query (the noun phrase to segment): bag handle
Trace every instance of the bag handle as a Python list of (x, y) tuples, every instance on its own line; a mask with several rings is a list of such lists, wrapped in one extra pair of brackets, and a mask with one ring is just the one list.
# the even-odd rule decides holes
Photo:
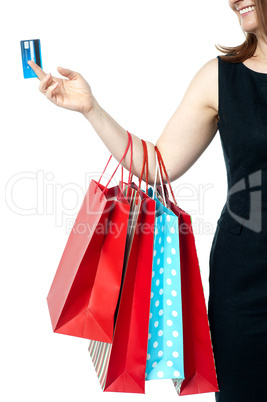
[[(132, 142), (132, 138), (131, 134), (127, 131), (128, 137), (128, 143), (125, 151), (124, 154), (116, 168), (105, 187), (104, 188), (100, 197), (100, 202), (110, 182), (114, 176), (118, 168), (125, 157), (128, 151), (130, 145), (131, 149), (130, 164), (129, 170), (128, 187), (127, 191), (126, 198), (128, 197), (129, 186), (133, 175), (131, 172), (132, 165), (133, 147)], [(112, 157), (112, 155), (110, 155), (109, 159), (105, 167), (99, 180), (97, 184), (100, 184), (101, 178), (102, 180), (103, 175), (106, 170), (109, 163)], [(95, 194), (96, 192), (96, 191), (97, 187), (95, 190)]]
[[(153, 199), (155, 199), (156, 191), (156, 187), (157, 175), (159, 171), (161, 168), (161, 166), (159, 165), (157, 153), (155, 152), (156, 163), (155, 176), (154, 180), (153, 195)], [(162, 176), (161, 172), (160, 170), (160, 175), (159, 173), (162, 189), (163, 187), (162, 196), (163, 194), (164, 205), (167, 206), (164, 190)]]
[(146, 182), (146, 193), (148, 196), (148, 155), (147, 146), (146, 142), (142, 139), (141, 140), (143, 147), (144, 154), (143, 159), (143, 164), (141, 173), (139, 181), (138, 191), (140, 191), (142, 179), (143, 177), (144, 171), (145, 169), (145, 173), (146, 177), (145, 176)]
[[(177, 202), (174, 195), (170, 182), (168, 174), (162, 157), (160, 152), (157, 147), (156, 145), (155, 147), (156, 155), (157, 155), (159, 162), (160, 169), (161, 181), (163, 177), (163, 175), (162, 168), (163, 170), (166, 178), (169, 185), (170, 190), (172, 195), (173, 200), (176, 206), (177, 206)], [(165, 193), (163, 185), (162, 184), (163, 194)]]

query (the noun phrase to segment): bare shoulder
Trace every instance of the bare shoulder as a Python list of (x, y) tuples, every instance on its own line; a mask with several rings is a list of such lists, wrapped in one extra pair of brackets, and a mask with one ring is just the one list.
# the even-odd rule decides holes
[(216, 117), (218, 114), (218, 58), (213, 58), (208, 61), (203, 65), (199, 69), (196, 73), (191, 82), (188, 89), (188, 92), (194, 92), (195, 101), (200, 104), (205, 108), (210, 108)]

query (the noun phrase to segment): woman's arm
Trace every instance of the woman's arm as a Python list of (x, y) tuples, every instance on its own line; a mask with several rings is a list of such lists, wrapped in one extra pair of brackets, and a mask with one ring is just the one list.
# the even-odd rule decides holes
[[(218, 99), (218, 59), (216, 58), (207, 62), (196, 74), (192, 80), (179, 106), (167, 124), (156, 144), (163, 158), (171, 181), (177, 179), (189, 169), (204, 151), (212, 140), (217, 131)], [(60, 74), (68, 78), (67, 80), (49, 76), (33, 62), (28, 62), (40, 80), (39, 90), (52, 102), (58, 106), (81, 112), (89, 122), (114, 157), (119, 161), (128, 143), (128, 136), (126, 130), (119, 125), (98, 103), (92, 93), (90, 86), (79, 73), (58, 67)], [(143, 148), (140, 138), (133, 134), (133, 156), (132, 171), (135, 176), (140, 177), (143, 160)], [(149, 184), (153, 184), (156, 164), (154, 146), (151, 142), (147, 142), (149, 166)], [(129, 171), (130, 159), (130, 151), (128, 151), (122, 164)]]
[(212, 141), (218, 129), (217, 125), (218, 121), (218, 59), (216, 58), (207, 62), (196, 74), (190, 83), (188, 88), (179, 106), (167, 124), (156, 144), (161, 153), (171, 180), (175, 180), (183, 175), (196, 161)]
[[(217, 131), (218, 99), (218, 60), (215, 58), (206, 63), (197, 73), (192, 80), (179, 106), (167, 124), (163, 132), (157, 141), (156, 144), (161, 153), (171, 180), (172, 181), (180, 177), (189, 169), (205, 150), (212, 140)], [(128, 139), (127, 133), (94, 99), (92, 109), (84, 115), (91, 124), (97, 133), (114, 157), (119, 160), (123, 152), (127, 145)], [(132, 134), (133, 142), (133, 162), (132, 171), (136, 176), (140, 176), (143, 158), (143, 151), (141, 142), (138, 136)], [(149, 184), (153, 184), (154, 180), (155, 164), (154, 146), (151, 142), (147, 142), (148, 149), (149, 171)], [(128, 152), (123, 162), (123, 166), (129, 170), (130, 156)]]

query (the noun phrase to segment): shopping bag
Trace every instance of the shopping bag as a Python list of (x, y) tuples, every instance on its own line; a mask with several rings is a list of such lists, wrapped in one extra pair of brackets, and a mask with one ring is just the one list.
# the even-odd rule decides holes
[(95, 341), (90, 341), (89, 352), (103, 391), (112, 392), (145, 393), (145, 373), (148, 337), (149, 315), (151, 281), (152, 269), (154, 232), (155, 202), (132, 183), (130, 190), (131, 198), (130, 202), (131, 208), (125, 253), (121, 294), (119, 298), (112, 344)]
[(178, 216), (179, 222), (179, 233), (181, 274), (182, 294), (183, 329), (184, 349), (184, 359), (185, 379), (182, 384), (175, 380), (173, 380), (174, 385), (179, 395), (186, 395), (218, 391), (218, 386), (208, 319), (199, 266), (192, 225), (191, 216), (178, 206), (174, 196), (163, 160), (159, 151), (156, 146), (157, 155), (160, 165), (161, 176), (163, 177), (163, 171), (168, 182), (174, 202), (169, 199), (167, 189), (165, 185), (163, 187), (163, 192), (160, 186), (156, 187), (163, 197), (164, 195), (169, 208)]
[[(183, 331), (181, 290), (180, 263), (178, 218), (175, 214), (160, 202), (156, 195), (156, 187), (154, 184), (154, 189), (149, 188), (148, 193), (156, 202), (156, 213), (154, 237), (153, 260), (153, 266), (151, 290), (150, 316), (148, 342), (146, 372), (146, 380), (157, 379), (171, 379), (175, 378), (179, 381), (184, 380), (183, 346)], [(158, 170), (158, 162), (155, 177), (155, 184)]]
[[(155, 379), (184, 379), (183, 346), (182, 311), (181, 292), (180, 267), (179, 241), (178, 232), (178, 218), (170, 211), (155, 197), (157, 207), (155, 231), (152, 280), (149, 333), (146, 373), (146, 380)], [(149, 195), (153, 196), (150, 187)]]
[[(70, 234), (53, 281), (47, 299), (49, 311), (54, 332), (89, 339), (96, 339), (107, 342), (112, 342), (114, 324), (114, 316), (120, 291), (120, 287), (130, 206), (120, 188), (116, 186), (109, 188), (99, 183), (92, 179)], [(128, 145), (120, 164), (127, 153), (130, 143), (130, 136)], [(116, 169), (109, 181), (113, 178)]]

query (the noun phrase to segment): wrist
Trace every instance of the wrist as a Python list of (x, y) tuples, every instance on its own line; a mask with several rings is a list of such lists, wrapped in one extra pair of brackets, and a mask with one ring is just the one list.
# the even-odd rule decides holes
[(100, 107), (98, 103), (94, 97), (92, 95), (90, 108), (82, 112), (83, 116), (88, 120), (90, 121), (93, 115), (94, 115), (99, 111)]

